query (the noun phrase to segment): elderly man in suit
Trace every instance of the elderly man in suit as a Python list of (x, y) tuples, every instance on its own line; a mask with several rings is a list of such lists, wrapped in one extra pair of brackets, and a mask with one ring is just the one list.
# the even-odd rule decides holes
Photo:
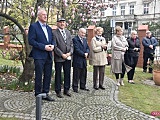
[[(55, 43), (53, 39), (52, 29), (46, 24), (47, 18), (47, 14), (45, 10), (44, 9), (40, 9), (37, 14), (38, 16), (38, 20), (37, 22), (30, 25), (28, 35), (29, 44), (32, 46), (32, 50), (30, 54), (30, 57), (33, 57), (35, 66), (35, 96), (39, 95), (38, 94), (45, 93), (47, 94), (47, 98), (41, 98), (48, 101), (54, 101), (48, 94), (49, 92), (51, 79), (52, 69), (53, 60), (52, 59), (52, 52), (54, 48)], [(42, 81), (42, 76), (44, 76), (43, 78), (43, 82)], [(42, 86), (42, 82), (43, 84)]]
[[(153, 64), (154, 60), (155, 49), (158, 44), (158, 42), (156, 38), (152, 36), (152, 35), (151, 31), (146, 31), (146, 38), (145, 36), (142, 40), (142, 45), (144, 46), (143, 57), (143, 72), (146, 72), (147, 70), (147, 65), (148, 59), (150, 59), (150, 63)], [(149, 66), (149, 73), (152, 73), (152, 68), (153, 67)]]
[(53, 32), (53, 37), (56, 42), (56, 45), (54, 50), (54, 54), (55, 72), (55, 90), (57, 97), (62, 98), (63, 98), (62, 94), (61, 93), (61, 89), (62, 81), (61, 74), (62, 68), (63, 66), (64, 78), (64, 89), (63, 94), (67, 96), (71, 97), (71, 94), (69, 92), (70, 86), (70, 82), (71, 76), (70, 78), (71, 68), (71, 56), (73, 53), (73, 45), (72, 38), (70, 33), (66, 28), (65, 30), (66, 24), (66, 22), (64, 18), (61, 18), (57, 20), (57, 26), (58, 28), (54, 31)]
[(86, 84), (87, 70), (87, 62), (86, 60), (88, 56), (89, 52), (89, 47), (87, 41), (85, 37), (86, 33), (86, 30), (84, 28), (80, 28), (77, 37), (76, 35), (73, 39), (74, 50), (73, 55), (73, 76), (72, 87), (74, 92), (78, 93), (78, 83), (80, 79), (80, 89), (83, 90), (89, 91), (90, 90), (86, 88)]

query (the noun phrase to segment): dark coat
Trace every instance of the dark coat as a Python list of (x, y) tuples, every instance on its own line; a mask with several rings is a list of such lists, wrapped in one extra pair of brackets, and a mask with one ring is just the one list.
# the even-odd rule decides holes
[(46, 27), (47, 29), (49, 42), (48, 42), (44, 32), (43, 31), (41, 26), (39, 22), (37, 20), (37, 22), (30, 25), (29, 30), (28, 39), (29, 43), (32, 47), (32, 48), (31, 52), (29, 56), (34, 58), (35, 59), (46, 59), (48, 57), (48, 53), (52, 59), (52, 51), (49, 52), (45, 50), (45, 45), (55, 45), (55, 43), (53, 39), (53, 36), (51, 26), (50, 28), (47, 24)]
[[(127, 39), (128, 43), (129, 47), (128, 45), (128, 50), (126, 52), (124, 56), (125, 61), (125, 65), (126, 64), (130, 66), (132, 66), (134, 63), (134, 59), (133, 61), (134, 57), (139, 57), (140, 47), (140, 41), (138, 37), (135, 39), (135, 43), (133, 38), (129, 38)], [(134, 50), (134, 48), (138, 48), (138, 51)]]
[[(142, 43), (144, 47), (144, 53), (154, 53), (155, 52), (155, 48), (158, 44), (158, 42), (156, 38), (154, 37), (149, 37), (151, 38), (145, 37), (142, 39)], [(150, 48), (149, 45), (153, 45), (153, 49)]]
[(89, 51), (89, 47), (86, 39), (83, 40), (83, 44), (81, 41), (79, 37), (77, 36), (76, 35), (73, 39), (72, 38), (74, 47), (73, 58), (73, 65), (72, 63), (73, 67), (83, 68), (87, 66), (87, 62), (85, 57), (85, 53), (89, 53), (90, 49)]

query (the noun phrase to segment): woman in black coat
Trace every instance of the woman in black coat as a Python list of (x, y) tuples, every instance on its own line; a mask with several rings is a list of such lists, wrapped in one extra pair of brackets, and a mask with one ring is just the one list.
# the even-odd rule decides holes
[(127, 73), (128, 80), (128, 83), (134, 84), (133, 77), (134, 77), (135, 69), (135, 68), (137, 64), (140, 50), (140, 41), (138, 37), (137, 38), (137, 33), (136, 31), (132, 31), (131, 33), (131, 37), (127, 39), (129, 47), (128, 48), (128, 52), (127, 50), (126, 55), (127, 57), (125, 59), (125, 63), (129, 66), (133, 68)]

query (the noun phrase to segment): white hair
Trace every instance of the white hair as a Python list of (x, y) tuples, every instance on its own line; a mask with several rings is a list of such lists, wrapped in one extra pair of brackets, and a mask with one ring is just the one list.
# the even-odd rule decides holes
[(133, 34), (137, 34), (137, 31), (133, 30), (131, 32), (131, 36)]
[(84, 32), (85, 31), (86, 33), (86, 29), (85, 28), (81, 28), (80, 27), (79, 32), (83, 31)]
[(40, 8), (37, 13), (38, 17), (43, 11), (47, 11), (43, 8)]

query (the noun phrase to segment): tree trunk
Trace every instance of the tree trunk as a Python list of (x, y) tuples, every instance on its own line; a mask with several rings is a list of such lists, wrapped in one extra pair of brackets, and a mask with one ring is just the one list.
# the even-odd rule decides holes
[[(4, 13), (0, 13), (0, 16), (5, 17), (5, 18), (10, 20), (19, 27), (19, 30), (20, 28), (22, 35), (23, 33), (23, 38), (25, 45), (25, 47), (23, 48), (21, 56), (22, 60), (21, 59), (23, 67), (23, 71), (19, 79), (20, 81), (24, 82), (32, 80), (34, 75), (34, 68), (33, 59), (28, 57), (30, 53), (31, 49), (31, 47), (28, 43), (28, 39), (24, 29), (22, 26), (22, 25), (19, 24), (17, 20), (10, 16)], [(23, 52), (24, 51), (26, 52)]]
[(26, 57), (25, 62), (23, 69), (23, 71), (19, 79), (21, 82), (26, 82), (27, 81), (28, 82), (32, 80), (33, 80), (34, 74), (34, 63), (32, 58)]
[[(31, 50), (31, 46), (29, 45), (27, 36), (26, 32), (23, 27), (17, 20), (17, 19), (14, 18), (6, 13), (2, 13), (2, 10), (0, 13), (0, 16), (4, 17), (9, 20), (10, 20), (15, 24), (17, 25), (21, 32), (23, 36), (24, 43), (25, 45), (21, 53), (21, 59), (23, 67), (23, 71), (20, 77), (19, 78), (20, 81), (23, 82), (29, 81), (33, 80), (34, 74), (34, 63), (33, 59), (29, 57), (30, 52)], [(38, 7), (43, 4), (44, 0), (37, 0), (36, 4), (35, 5), (35, 17), (34, 15), (31, 19), (31, 23), (30, 24), (34, 22), (35, 22), (37, 15)]]

